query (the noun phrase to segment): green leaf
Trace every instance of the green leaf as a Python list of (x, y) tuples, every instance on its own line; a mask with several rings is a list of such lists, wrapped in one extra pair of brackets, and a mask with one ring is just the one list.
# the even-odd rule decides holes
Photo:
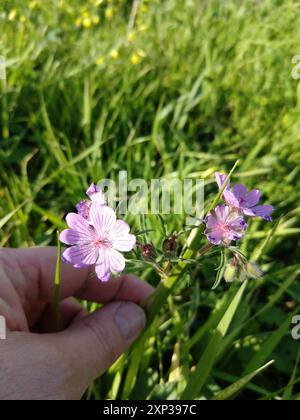
[(226, 267), (227, 261), (225, 252), (223, 248), (221, 248), (221, 259), (220, 264), (218, 268), (216, 279), (214, 284), (212, 288), (212, 290), (214, 290), (218, 287), (221, 282), (223, 278)]
[(300, 349), (299, 347), (297, 358), (295, 364), (294, 370), (293, 371), (289, 382), (288, 385), (287, 385), (283, 395), (283, 400), (292, 400), (292, 399), (294, 384), (298, 370), (299, 363), (300, 359)]
[(55, 307), (56, 323), (57, 331), (61, 331), (61, 317), (60, 304), (61, 298), (60, 294), (61, 274), (61, 243), (59, 237), (60, 232), (57, 232), (57, 259), (55, 275), (55, 301), (54, 303)]
[(44, 217), (48, 220), (57, 228), (61, 229), (65, 229), (67, 226), (65, 222), (60, 219), (60, 218), (50, 211), (46, 210), (34, 203), (32, 206), (32, 210)]
[(289, 328), (291, 324), (291, 320), (294, 314), (298, 313), (300, 306), (298, 306), (294, 312), (288, 316), (285, 322), (275, 331), (268, 337), (262, 345), (259, 352), (255, 353), (252, 358), (249, 362), (246, 368), (244, 373), (246, 374), (252, 371), (265, 362), (267, 359), (273, 352), (284, 336), (289, 332)]
[(238, 290), (221, 320), (210, 341), (190, 378), (186, 387), (181, 397), (182, 400), (189, 399), (194, 399), (200, 396), (203, 388), (206, 383), (217, 360), (221, 349), (223, 340), (227, 333), (245, 290), (247, 283), (246, 281)]
[(0, 229), (3, 228), (3, 227), (18, 211), (28, 203), (28, 200), (26, 200), (14, 210), (5, 216), (1, 219), (0, 220)]
[(275, 362), (274, 361), (270, 361), (270, 362), (258, 369), (257, 369), (253, 372), (245, 376), (217, 394), (212, 400), (226, 400), (234, 396), (246, 386), (253, 378), (266, 369), (271, 365)]

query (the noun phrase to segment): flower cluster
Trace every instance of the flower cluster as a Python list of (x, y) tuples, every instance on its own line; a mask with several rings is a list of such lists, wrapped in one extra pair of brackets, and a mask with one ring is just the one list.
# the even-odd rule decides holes
[[(112, 273), (121, 273), (125, 267), (125, 259), (122, 253), (131, 251), (137, 245), (135, 255), (156, 268), (160, 274), (167, 275), (173, 264), (179, 261), (178, 250), (178, 234), (174, 233), (170, 236), (166, 236), (162, 243), (162, 249), (156, 249), (152, 243), (138, 243), (135, 235), (130, 234), (130, 227), (122, 220), (118, 220), (115, 211), (108, 206), (104, 193), (97, 185), (92, 184), (86, 192), (87, 198), (76, 205), (77, 213), (71, 213), (67, 215), (66, 220), (69, 227), (60, 234), (60, 241), (70, 246), (64, 251), (63, 256), (64, 261), (71, 264), (76, 268), (94, 266), (97, 277), (102, 281), (108, 281)], [(223, 188), (227, 178), (225, 174), (216, 173), (216, 180), (226, 203), (218, 206), (208, 214), (205, 220), (206, 227), (205, 234), (211, 244), (229, 246), (232, 241), (238, 241), (244, 236), (248, 226), (245, 217), (260, 217), (271, 222), (271, 214), (274, 209), (271, 205), (258, 205), (261, 195), (259, 190), (255, 189), (248, 192), (245, 186), (238, 184), (231, 189), (230, 182)], [(241, 268), (245, 271), (246, 264), (238, 258), (235, 266)], [(162, 226), (166, 232), (166, 225)]]
[[(121, 59), (128, 60), (132, 66), (137, 66), (141, 65), (147, 57), (147, 52), (140, 45), (145, 45), (144, 34), (148, 31), (149, 27), (147, 23), (147, 17), (149, 9), (148, 0), (145, 0), (139, 3), (137, 8), (135, 17), (128, 28), (126, 35), (118, 40), (118, 42), (106, 53), (97, 57), (95, 61), (96, 65), (102, 68), (106, 66), (111, 62), (117, 61)], [(113, 21), (114, 17), (126, 12), (126, 3), (125, 0), (119, 0), (118, 2), (111, 0), (109, 0), (110, 5), (105, 10), (104, 16), (107, 21)], [(123, 6), (125, 10), (121, 10)]]
[[(262, 217), (264, 220), (271, 221), (272, 219), (270, 215), (274, 210), (273, 206), (269, 205), (258, 205), (261, 197), (260, 191), (258, 189), (254, 189), (247, 193), (247, 189), (244, 185), (240, 184), (235, 185), (231, 190), (229, 181), (224, 189), (223, 196), (226, 203), (227, 204), (218, 206), (215, 210), (211, 211), (205, 220), (206, 226), (205, 234), (210, 242), (215, 245), (228, 245), (233, 241), (240, 240), (244, 235), (247, 229), (247, 224), (244, 217), (246, 216), (253, 217)], [(227, 174), (221, 174), (217, 172), (215, 177), (220, 190), (222, 188), (227, 178)]]
[(117, 220), (114, 210), (107, 206), (103, 192), (93, 183), (87, 192), (88, 200), (81, 201), (77, 206), (78, 213), (71, 213), (67, 215), (66, 220), (69, 228), (60, 233), (60, 241), (70, 246), (63, 252), (63, 260), (77, 268), (83, 268), (95, 265), (95, 272), (100, 281), (108, 281), (113, 272), (121, 273), (125, 268), (125, 259), (121, 252), (128, 252), (132, 250), (136, 243), (136, 237), (130, 233), (130, 227), (122, 220)]

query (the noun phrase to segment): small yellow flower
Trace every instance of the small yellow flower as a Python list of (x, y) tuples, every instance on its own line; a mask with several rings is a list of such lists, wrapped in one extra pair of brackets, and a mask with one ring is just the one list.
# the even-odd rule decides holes
[(146, 24), (141, 23), (138, 27), (138, 31), (142, 32), (146, 32), (149, 28)]
[(31, 9), (35, 9), (37, 5), (37, 1), (35, 0), (31, 1), (29, 4), (29, 8)]
[(82, 19), (81, 18), (77, 18), (75, 22), (76, 27), (80, 27), (82, 24)]
[(92, 21), (94, 25), (98, 25), (100, 23), (100, 19), (99, 16), (93, 16)]
[(94, 5), (96, 6), (100, 6), (103, 2), (105, 0), (94, 0)]
[(23, 15), (20, 17), (20, 22), (24, 24), (27, 20), (27, 17)]
[(133, 42), (136, 38), (136, 32), (133, 30), (129, 32), (127, 38), (128, 42)]
[(139, 65), (141, 63), (142, 59), (137, 53), (133, 53), (131, 56), (131, 63), (134, 65)]
[(87, 29), (91, 27), (92, 25), (92, 20), (89, 18), (84, 18), (82, 23), (84, 28), (88, 28)]
[(131, 56), (131, 63), (134, 65), (139, 65), (146, 56), (146, 53), (142, 50), (138, 50), (138, 51), (133, 53)]
[(90, 12), (86, 10), (84, 10), (81, 12), (82, 18), (87, 19), (91, 18), (90, 17)]
[(140, 11), (143, 13), (147, 13), (149, 10), (149, 9), (148, 5), (144, 4), (143, 3), (140, 7)]
[(105, 16), (107, 20), (112, 20), (114, 16), (114, 9), (111, 7), (107, 7), (105, 11)]
[(8, 16), (8, 20), (11, 21), (15, 20), (15, 19), (17, 15), (17, 11), (16, 9), (12, 9), (9, 14)]
[(84, 17), (89, 17), (90, 15), (90, 13), (88, 9), (86, 8), (88, 7), (83, 7), (85, 6), (81, 7), (80, 7), (79, 11), (81, 16)]
[(114, 49), (116, 50), (112, 50), (110, 53), (111, 58), (115, 60), (116, 60), (118, 59), (120, 55), (118, 50)]
[(104, 58), (105, 57), (98, 57), (96, 60), (96, 64), (99, 66), (103, 65), (105, 61)]

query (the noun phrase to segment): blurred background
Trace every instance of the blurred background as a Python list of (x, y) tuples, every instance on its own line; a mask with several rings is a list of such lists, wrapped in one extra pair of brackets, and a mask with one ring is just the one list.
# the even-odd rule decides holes
[[(259, 263), (267, 274), (261, 280), (251, 280), (246, 297), (241, 304), (234, 324), (200, 397), (208, 398), (271, 359), (276, 363), (242, 391), (237, 398), (275, 398), (294, 399), (298, 397), (300, 376), (297, 361), (298, 343), (291, 339), (291, 315), (300, 313), (299, 256), (300, 88), (296, 56), (300, 54), (300, 3), (292, 0), (143, 0), (139, 1), (119, 0), (0, 0), (0, 54), (6, 62), (6, 78), (0, 81), (0, 247), (16, 247), (55, 244), (55, 231), (64, 227), (63, 217), (82, 198), (89, 184), (102, 178), (117, 179), (119, 170), (127, 170), (130, 178), (201, 178), (205, 180), (207, 199), (215, 193), (214, 170), (228, 171), (237, 159), (242, 160), (233, 180), (263, 190), (264, 201), (274, 205), (276, 226), (259, 221), (254, 221), (241, 247), (248, 257), (259, 256)], [(187, 273), (174, 297), (170, 299), (159, 327), (153, 334), (134, 387), (122, 394), (122, 384), (127, 367), (126, 360), (114, 366), (101, 381), (91, 385), (87, 398), (178, 398), (201, 354), (237, 285), (223, 285), (215, 292), (210, 291), (219, 261), (208, 259), (192, 273)], [(158, 248), (162, 237), (155, 218), (149, 216), (146, 221), (128, 219), (136, 228), (155, 227), (151, 240)], [(181, 229), (185, 217), (166, 217), (169, 232)], [(159, 280), (150, 270), (136, 273), (154, 284)]]

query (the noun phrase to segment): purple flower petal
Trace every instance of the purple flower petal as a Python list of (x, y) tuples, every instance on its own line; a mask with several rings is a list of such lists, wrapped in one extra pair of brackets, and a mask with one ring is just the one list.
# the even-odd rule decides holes
[(95, 271), (97, 276), (101, 281), (105, 282), (109, 280), (111, 275), (110, 272), (110, 264), (109, 255), (107, 251), (107, 250), (100, 252), (99, 258), (95, 267)]
[(90, 219), (91, 223), (99, 233), (109, 235), (112, 230), (113, 230), (116, 220), (116, 215), (112, 208), (105, 206), (101, 206), (98, 202), (94, 202), (91, 207), (90, 214)]
[(215, 213), (217, 217), (218, 222), (222, 222), (224, 223), (228, 217), (230, 210), (231, 209), (227, 206), (223, 205), (219, 205), (215, 210)]
[(70, 228), (77, 231), (77, 232), (90, 238), (94, 238), (94, 234), (95, 234), (94, 230), (91, 226), (88, 221), (81, 216), (75, 213), (69, 213), (66, 218), (67, 223)]
[(113, 247), (117, 250), (121, 252), (130, 252), (135, 247), (136, 243), (136, 237), (133, 235), (129, 234), (121, 238), (117, 239), (115, 238), (112, 243), (113, 243)]
[(74, 268), (81, 269), (87, 268), (91, 265), (83, 264), (85, 263), (81, 263), (77, 264), (74, 264)]
[(125, 267), (125, 259), (121, 253), (113, 249), (111, 249), (108, 251), (110, 267), (111, 271), (117, 272), (121, 272), (124, 271)]
[(236, 198), (239, 201), (244, 198), (247, 192), (247, 188), (244, 185), (240, 184), (236, 184), (232, 190), (232, 193)]
[(89, 188), (86, 193), (93, 202), (97, 202), (102, 205), (106, 205), (107, 204), (104, 193), (103, 192), (96, 184), (92, 184)]
[(125, 221), (121, 220), (117, 220), (111, 233), (113, 236), (118, 237), (129, 234), (130, 230), (130, 228), (128, 224)]
[(224, 237), (227, 239), (231, 241), (235, 241), (239, 240), (244, 236), (244, 232), (242, 231), (229, 230), (229, 231), (224, 234)]
[(89, 219), (90, 206), (90, 202), (86, 200), (84, 200), (82, 201), (76, 205), (77, 210), (79, 215), (86, 219)]
[(208, 229), (209, 228), (215, 228), (217, 226), (218, 222), (217, 216), (214, 210), (210, 213), (209, 213), (205, 219), (205, 223)]
[(248, 226), (243, 217), (239, 217), (234, 220), (235, 221), (229, 222), (229, 226), (231, 230), (238, 232), (238, 231), (242, 231), (246, 230)]
[(93, 195), (99, 192), (100, 190), (96, 184), (92, 183), (91, 185), (86, 192), (87, 196), (89, 196), (91, 199), (92, 195)]
[(77, 265), (81, 266), (82, 264), (87, 265), (94, 265), (96, 262), (98, 258), (99, 252), (97, 248), (93, 248), (90, 244), (86, 245), (73, 246), (65, 250), (63, 254), (63, 257), (65, 261), (73, 265)]
[(258, 189), (254, 189), (245, 195), (245, 199), (246, 205), (244, 206), (250, 208), (257, 205), (261, 197), (261, 194), (259, 190)]
[(90, 240), (90, 236), (79, 232), (73, 229), (66, 229), (60, 233), (60, 241), (65, 244), (70, 245), (75, 245), (83, 241)]
[(111, 277), (111, 273), (109, 268), (109, 266), (107, 270), (106, 267), (102, 264), (96, 264), (95, 268), (95, 272), (97, 276), (100, 281), (105, 282), (109, 281)]
[[(217, 183), (219, 187), (220, 190), (222, 188), (224, 183), (226, 180), (227, 176), (226, 174), (222, 174), (218, 172), (215, 172), (215, 175)], [(229, 180), (225, 188), (226, 189), (230, 188), (230, 182)]]
[(274, 210), (274, 207), (270, 205), (259, 205), (261, 206), (256, 206), (248, 209), (244, 209), (244, 213), (249, 216), (254, 217), (261, 217), (266, 220), (268, 221), (272, 221), (272, 219), (270, 215)]
[(133, 235), (129, 234), (130, 228), (127, 223), (121, 220), (117, 220), (112, 231), (111, 230), (110, 236), (112, 243), (113, 248), (114, 248), (119, 251), (124, 252), (128, 252), (132, 250), (136, 244), (136, 237)]
[(64, 258), (64, 253), (62, 256), (62, 260), (63, 262), (68, 264), (72, 264), (74, 268), (81, 269), (89, 267), (90, 266), (82, 263), (74, 264)]
[(222, 241), (222, 237), (223, 237), (222, 233), (215, 231), (214, 231), (210, 233), (206, 232), (207, 237), (210, 242), (215, 245), (220, 245)]
[(235, 208), (239, 208), (240, 204), (239, 201), (231, 191), (227, 190), (223, 192), (223, 195), (225, 200), (227, 204)]
[(91, 200), (94, 202), (100, 203), (98, 204), (105, 206), (103, 205), (107, 205), (107, 204), (104, 193), (101, 191), (97, 193), (96, 193), (91, 196)]

